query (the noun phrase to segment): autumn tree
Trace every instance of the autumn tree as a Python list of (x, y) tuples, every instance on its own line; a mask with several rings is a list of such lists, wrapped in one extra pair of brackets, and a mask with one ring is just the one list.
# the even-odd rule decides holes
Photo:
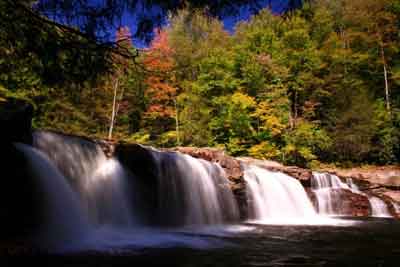
[(113, 57), (114, 70), (111, 76), (111, 82), (113, 89), (113, 97), (112, 108), (108, 138), (111, 140), (115, 122), (119, 111), (122, 100), (124, 96), (124, 86), (120, 86), (121, 80), (123, 76), (127, 74), (131, 62), (125, 57), (120, 53), (128, 53), (133, 53), (132, 36), (130, 31), (128, 27), (120, 27), (116, 33), (116, 43), (118, 47), (118, 51), (123, 51), (119, 53), (114, 53)]
[[(148, 125), (152, 130), (152, 134), (159, 135), (164, 135), (167, 143), (171, 136), (175, 136), (177, 145), (179, 142), (179, 125), (177, 103), (177, 88), (173, 86), (175, 81), (173, 72), (174, 68), (174, 62), (172, 56), (173, 50), (170, 46), (167, 31), (157, 28), (155, 36), (144, 56), (143, 62), (148, 73), (145, 82), (147, 86), (146, 94), (147, 100), (147, 109), (144, 115)], [(175, 129), (174, 133), (170, 132)]]

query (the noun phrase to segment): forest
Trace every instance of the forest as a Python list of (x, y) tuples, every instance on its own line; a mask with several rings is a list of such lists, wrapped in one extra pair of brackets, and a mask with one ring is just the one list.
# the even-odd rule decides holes
[(66, 30), (59, 23), (40, 23), (47, 18), (33, 14), (29, 4), (21, 4), (19, 9), (9, 1), (0, 1), (0, 101), (15, 98), (28, 100), (35, 108), (34, 127), (79, 135), (143, 144), (163, 148), (181, 146), (214, 147), (224, 149), (229, 155), (274, 160), (287, 164), (310, 167), (326, 164), (345, 166), (364, 164), (392, 164), (400, 162), (400, 0), (316, 0), (305, 1), (301, 7), (277, 14), (266, 7), (246, 21), (242, 21), (231, 31), (224, 28), (223, 21), (206, 8), (187, 6), (170, 13), (167, 22), (151, 30), (154, 37), (145, 48), (135, 47), (130, 27), (120, 27), (115, 34), (115, 44), (112, 49), (92, 42), (78, 29)]

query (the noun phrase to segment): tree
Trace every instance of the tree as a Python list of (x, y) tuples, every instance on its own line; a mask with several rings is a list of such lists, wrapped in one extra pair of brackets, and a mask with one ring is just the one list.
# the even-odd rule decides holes
[(185, 144), (196, 145), (211, 145), (212, 135), (209, 125), (213, 111), (213, 98), (234, 90), (236, 85), (232, 72), (233, 68), (233, 61), (230, 59), (229, 48), (230, 41), (229, 34), (225, 31), (221, 22), (214, 18), (209, 17), (204, 11), (199, 10), (193, 11), (184, 9), (171, 18), (170, 26), (166, 29), (173, 52), (172, 54), (175, 65), (174, 78), (179, 82), (180, 94), (177, 102), (180, 109), (180, 114), (182, 142)]
[[(115, 54), (113, 58), (114, 58), (115, 69), (112, 75), (112, 81), (114, 94), (113, 95), (113, 100), (111, 117), (109, 131), (108, 135), (108, 139), (112, 139), (112, 135), (114, 126), (121, 102), (124, 96), (124, 89), (126, 88), (120, 86), (120, 79), (127, 73), (129, 66), (129, 61), (124, 57), (119, 54)], [(122, 27), (117, 30), (116, 36), (116, 42), (118, 46), (128, 51), (133, 49), (132, 41), (131, 40), (132, 36), (128, 27)]]
[(168, 34), (166, 30), (156, 29), (156, 35), (144, 57), (143, 62), (149, 72), (145, 82), (148, 88), (146, 94), (148, 101), (147, 112), (146, 110), (145, 116), (152, 129), (152, 133), (161, 134), (170, 131), (173, 125), (175, 125), (176, 144), (179, 144), (179, 125), (177, 105), (177, 89), (173, 86), (174, 78), (173, 70), (174, 66), (174, 63), (172, 55), (174, 53), (173, 49), (169, 46)]
[[(391, 108), (390, 99), (389, 71), (390, 67), (390, 54), (397, 53), (398, 49), (395, 43), (397, 32), (396, 17), (390, 10), (391, 0), (377, 1), (368, 0), (364, 1), (357, 0), (349, 2), (346, 9), (345, 17), (351, 24), (351, 26), (366, 34), (364, 40), (369, 43), (369, 49), (372, 49), (371, 54), (381, 66), (382, 80), (383, 80), (382, 84), (384, 88), (384, 93), (387, 111), (390, 113)], [(352, 37), (355, 38), (359, 38), (356, 32)]]

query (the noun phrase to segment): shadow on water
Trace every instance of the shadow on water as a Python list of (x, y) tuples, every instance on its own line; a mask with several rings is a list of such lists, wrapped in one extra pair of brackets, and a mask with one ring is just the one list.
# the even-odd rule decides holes
[(182, 237), (206, 241), (211, 243), (224, 245), (205, 248), (176, 247), (156, 248), (129, 248), (105, 252), (88, 251), (76, 254), (71, 254), (46, 257), (45, 261), (36, 257), (33, 261), (40, 261), (41, 266), (180, 266), (184, 267), (211, 266), (225, 267), (238, 266), (375, 266), (399, 266), (400, 254), (400, 222), (392, 219), (372, 218), (367, 220), (343, 218), (344, 221), (349, 221), (352, 225), (332, 225), (310, 226), (245, 224), (238, 226), (227, 231), (216, 228), (195, 230), (190, 229), (174, 232)]

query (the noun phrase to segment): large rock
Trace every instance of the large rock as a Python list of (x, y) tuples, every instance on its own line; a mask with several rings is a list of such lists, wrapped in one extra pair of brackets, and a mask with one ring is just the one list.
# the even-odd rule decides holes
[(357, 184), (361, 191), (369, 195), (373, 195), (378, 197), (386, 203), (391, 214), (396, 218), (400, 218), (399, 210), (394, 208), (396, 206), (400, 207), (400, 166), (369, 166), (367, 167), (362, 167), (346, 169), (332, 168), (325, 169), (322, 171), (328, 171), (338, 176), (343, 179), (352, 178), (355, 183)]
[(345, 178), (352, 178), (361, 182), (365, 182), (373, 185), (373, 187), (381, 186), (393, 190), (400, 190), (400, 166), (368, 166), (370, 167), (344, 169), (336, 168), (326, 168), (321, 171), (326, 171), (334, 174), (340, 177)]
[[(341, 200), (333, 203), (333, 213), (338, 214), (345, 216), (368, 217), (371, 213), (371, 209), (369, 201), (367, 196), (359, 194), (353, 193), (352, 191), (345, 189), (332, 189), (331, 193), (336, 198)], [(311, 189), (306, 189), (307, 192), (312, 202), (317, 210), (318, 210), (317, 200), (315, 194)]]
[(29, 103), (25, 101), (16, 99), (6, 99), (6, 101), (0, 101), (0, 116), (1, 134), (1, 138), (0, 142), (3, 144), (7, 143), (18, 142), (29, 144), (33, 143), (32, 142), (32, 128), (33, 106)]
[(34, 229), (38, 226), (41, 211), (38, 203), (42, 203), (42, 195), (34, 178), (29, 169), (29, 165), (24, 155), (12, 144), (16, 142), (32, 144), (31, 122), (33, 111), (33, 107), (25, 101), (9, 99), (5, 102), (0, 102), (0, 122), (1, 126), (0, 151), (1, 173), (2, 183), (0, 189), (0, 218), (2, 226), (0, 230), (0, 239), (11, 239), (29, 234)]
[(135, 178), (132, 185), (141, 189), (139, 193), (136, 189), (135, 191), (141, 196), (135, 196), (134, 202), (138, 203), (142, 198), (144, 201), (138, 204), (144, 208), (145, 213), (143, 217), (147, 218), (147, 223), (155, 224), (160, 220), (159, 215), (154, 213), (153, 211), (157, 210), (159, 200), (158, 197), (158, 181), (157, 176), (158, 168), (153, 155), (151, 152), (150, 148), (145, 147), (138, 144), (129, 144), (122, 143), (115, 145), (114, 154), (124, 166)]
[(187, 154), (195, 158), (200, 158), (214, 163), (218, 163), (225, 171), (228, 179), (232, 181), (239, 180), (239, 181), (243, 179), (243, 173), (242, 169), (238, 160), (228, 155), (222, 150), (210, 148), (206, 148), (184, 147), (178, 147), (171, 150), (176, 151), (182, 153)]

